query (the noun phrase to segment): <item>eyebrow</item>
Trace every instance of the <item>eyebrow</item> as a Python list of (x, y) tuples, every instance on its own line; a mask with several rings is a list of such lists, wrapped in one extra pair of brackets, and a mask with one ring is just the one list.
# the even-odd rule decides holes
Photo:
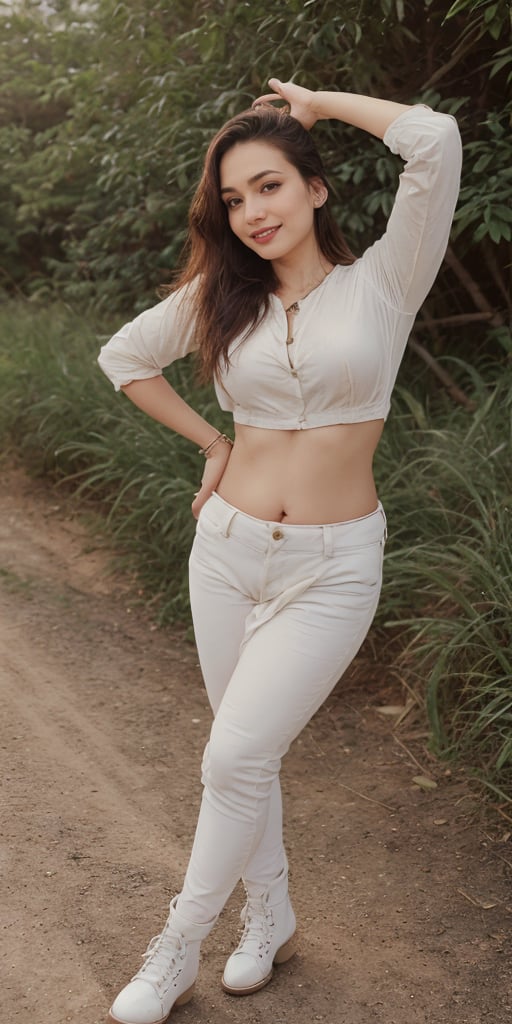
[[(248, 179), (248, 184), (251, 185), (255, 183), (262, 178), (269, 174), (276, 174), (281, 175), (285, 172), (270, 169), (266, 169), (254, 175)], [(234, 192), (238, 191), (235, 187), (227, 186), (221, 189), (221, 194), (229, 192)]]

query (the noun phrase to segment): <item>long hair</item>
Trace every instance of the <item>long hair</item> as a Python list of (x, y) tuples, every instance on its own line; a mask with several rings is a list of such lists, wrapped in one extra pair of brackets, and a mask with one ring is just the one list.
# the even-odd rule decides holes
[[(205, 380), (210, 379), (220, 367), (228, 365), (228, 347), (235, 338), (249, 335), (268, 311), (270, 295), (279, 285), (270, 260), (263, 259), (243, 244), (230, 229), (226, 204), (221, 200), (220, 165), (222, 157), (237, 143), (260, 140), (277, 147), (307, 182), (316, 177), (328, 186), (321, 159), (309, 132), (294, 118), (284, 111), (268, 105), (262, 105), (235, 116), (222, 127), (212, 140), (207, 151), (202, 175), (190, 208), (186, 264), (173, 289), (195, 282), (193, 292), (196, 343), (201, 357), (201, 375)], [(321, 252), (330, 263), (348, 265), (355, 260), (326, 203), (314, 211), (316, 238)]]

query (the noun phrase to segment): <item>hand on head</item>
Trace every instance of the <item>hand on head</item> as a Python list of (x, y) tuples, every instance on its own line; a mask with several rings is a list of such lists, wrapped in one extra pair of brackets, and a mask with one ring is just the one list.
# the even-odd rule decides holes
[(252, 104), (253, 108), (263, 103), (270, 103), (280, 100), (284, 100), (290, 108), (290, 115), (295, 118), (308, 130), (312, 127), (318, 118), (313, 108), (314, 92), (290, 82), (282, 82), (276, 78), (271, 78), (268, 83), (274, 92), (260, 96)]

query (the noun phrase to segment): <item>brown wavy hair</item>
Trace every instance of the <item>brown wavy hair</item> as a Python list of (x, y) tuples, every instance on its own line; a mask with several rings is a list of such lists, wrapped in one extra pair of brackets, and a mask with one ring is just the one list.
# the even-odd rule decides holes
[[(256, 140), (263, 141), (279, 149), (290, 164), (297, 169), (306, 182), (318, 177), (328, 188), (328, 183), (320, 156), (310, 134), (299, 121), (284, 110), (261, 104), (233, 117), (214, 136), (207, 151), (202, 175), (190, 208), (186, 263), (172, 290), (195, 282), (193, 290), (195, 336), (201, 360), (201, 378), (209, 380), (220, 367), (228, 365), (228, 347), (236, 337), (247, 337), (268, 312), (270, 294), (276, 290), (279, 283), (270, 261), (262, 258), (243, 244), (232, 231), (229, 224), (227, 208), (221, 198), (220, 165), (222, 157), (236, 144)], [(327, 203), (314, 211), (316, 236), (320, 251), (331, 264), (350, 265), (355, 259), (332, 215)]]

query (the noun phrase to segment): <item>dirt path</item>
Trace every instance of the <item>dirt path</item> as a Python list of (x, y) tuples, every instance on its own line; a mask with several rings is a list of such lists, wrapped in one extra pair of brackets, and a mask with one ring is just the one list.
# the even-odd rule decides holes
[[(210, 718), (193, 647), (174, 631), (156, 631), (135, 603), (125, 581), (108, 573), (107, 562), (60, 496), (12, 471), (3, 474), (0, 502), (0, 676), (2, 780), (2, 1017), (5, 1022), (101, 1024), (112, 997), (134, 970), (150, 937), (160, 928), (185, 867), (200, 795), (198, 768)], [(282, 772), (294, 901), (300, 922), (299, 956), (278, 970), (271, 986), (249, 999), (234, 999), (221, 992), (218, 979), (237, 932), (240, 891), (233, 895), (217, 927), (206, 942), (194, 1001), (172, 1015), (178, 1024), (440, 1024), (508, 1024), (512, 1010), (509, 947), (512, 901), (509, 884), (512, 844), (504, 824), (483, 825), (473, 796), (460, 774), (450, 775), (430, 761), (411, 716), (397, 741), (377, 706), (400, 703), (402, 695), (381, 677), (369, 646), (291, 751)], [(439, 782), (436, 790), (424, 791), (411, 781), (420, 772), (410, 753)]]

